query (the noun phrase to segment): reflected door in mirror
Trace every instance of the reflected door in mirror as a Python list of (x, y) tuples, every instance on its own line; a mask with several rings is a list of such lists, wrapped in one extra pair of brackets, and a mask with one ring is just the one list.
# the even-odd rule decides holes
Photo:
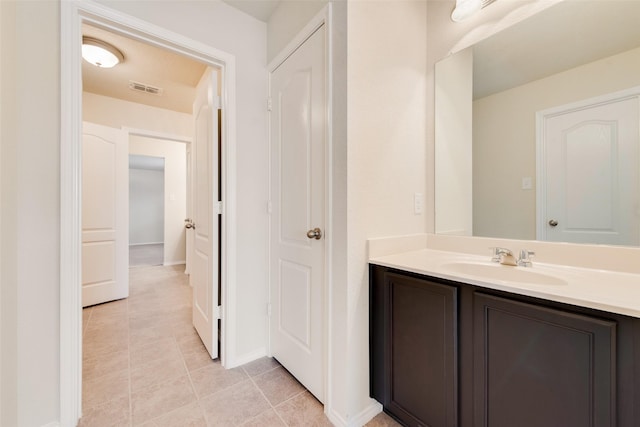
[(614, 94), (606, 99), (589, 100), (578, 105), (557, 108), (550, 112), (542, 113), (542, 128), (539, 142), (540, 164), (538, 240), (624, 245), (636, 245), (640, 243), (638, 221), (638, 162), (640, 126), (639, 95)]

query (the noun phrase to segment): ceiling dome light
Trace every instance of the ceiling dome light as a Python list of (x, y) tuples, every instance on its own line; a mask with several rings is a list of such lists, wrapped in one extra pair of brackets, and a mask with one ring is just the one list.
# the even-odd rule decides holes
[(83, 36), (82, 49), (82, 56), (85, 60), (94, 65), (103, 68), (111, 68), (124, 60), (123, 54), (115, 47), (105, 42), (91, 37)]
[(477, 12), (481, 9), (482, 5), (482, 0), (456, 0), (456, 5), (451, 15), (451, 19), (455, 22), (459, 22), (469, 17)]

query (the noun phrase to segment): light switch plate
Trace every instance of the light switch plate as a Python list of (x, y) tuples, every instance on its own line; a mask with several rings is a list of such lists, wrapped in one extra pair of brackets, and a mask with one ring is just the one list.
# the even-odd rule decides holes
[(424, 199), (424, 197), (422, 193), (414, 193), (414, 214), (418, 215), (423, 213)]

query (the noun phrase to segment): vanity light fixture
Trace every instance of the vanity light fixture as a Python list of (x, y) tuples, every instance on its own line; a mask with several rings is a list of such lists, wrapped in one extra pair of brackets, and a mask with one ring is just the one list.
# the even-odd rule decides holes
[(483, 4), (482, 0), (456, 0), (456, 5), (451, 15), (451, 19), (455, 22), (459, 22), (469, 17), (477, 12), (481, 9)]
[(83, 36), (82, 43), (82, 56), (85, 60), (94, 65), (103, 68), (111, 68), (124, 60), (123, 54), (115, 47), (103, 41), (87, 36)]

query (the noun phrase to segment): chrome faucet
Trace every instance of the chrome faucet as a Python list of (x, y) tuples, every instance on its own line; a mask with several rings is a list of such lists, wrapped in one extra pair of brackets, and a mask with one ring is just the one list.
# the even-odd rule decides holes
[(531, 257), (535, 255), (535, 252), (524, 249), (520, 250), (518, 259), (517, 260), (510, 249), (499, 247), (491, 247), (492, 252), (492, 256), (491, 261), (505, 265), (514, 266), (528, 267), (532, 267)]
[(501, 264), (506, 265), (517, 266), (517, 261), (510, 250), (506, 248), (496, 247), (492, 247), (492, 257), (491, 262), (498, 262)]
[(531, 257), (535, 255), (535, 252), (524, 249), (522, 249), (519, 254), (519, 258), (517, 262), (518, 267), (519, 266), (526, 267), (532, 267), (532, 262), (530, 258)]

